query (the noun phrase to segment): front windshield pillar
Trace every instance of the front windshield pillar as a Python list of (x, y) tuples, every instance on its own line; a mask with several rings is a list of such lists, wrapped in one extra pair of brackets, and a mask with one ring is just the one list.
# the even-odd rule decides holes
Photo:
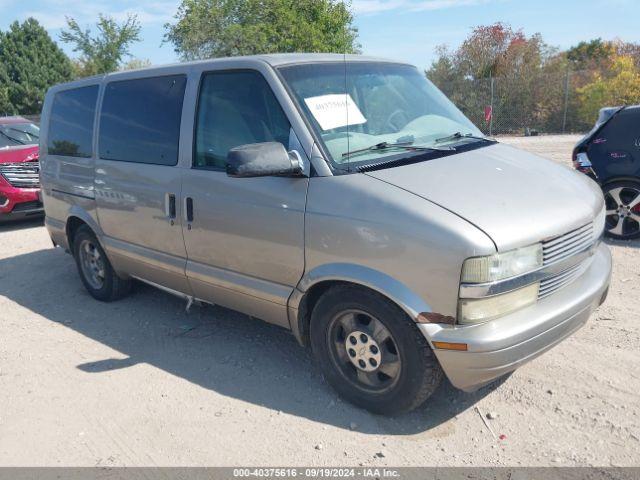
[(333, 173), (329, 165), (329, 161), (323, 155), (317, 143), (314, 143), (311, 158), (311, 162), (314, 167), (315, 171), (315, 176), (333, 176)]

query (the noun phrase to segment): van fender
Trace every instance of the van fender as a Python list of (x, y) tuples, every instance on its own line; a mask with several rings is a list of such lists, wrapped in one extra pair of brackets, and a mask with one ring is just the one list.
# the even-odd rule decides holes
[(290, 297), (288, 302), (291, 330), (301, 344), (305, 343), (306, 330), (304, 314), (299, 315), (302, 302), (306, 293), (315, 286), (324, 282), (347, 282), (363, 286), (378, 292), (399, 306), (414, 322), (420, 313), (432, 311), (431, 307), (416, 293), (407, 286), (389, 275), (374, 269), (360, 265), (345, 263), (331, 263), (316, 267), (304, 274)]

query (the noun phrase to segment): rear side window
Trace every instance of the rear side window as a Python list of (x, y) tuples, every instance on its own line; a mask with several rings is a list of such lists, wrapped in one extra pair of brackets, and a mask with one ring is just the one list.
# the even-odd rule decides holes
[(286, 116), (267, 82), (259, 72), (245, 70), (241, 71), (218, 72), (205, 74), (202, 79), (199, 98), (195, 134), (194, 168), (221, 169), (226, 168), (226, 158), (229, 150), (240, 145), (264, 142), (280, 142), (288, 148), (290, 125)]
[(176, 75), (114, 82), (107, 84), (102, 105), (99, 129), (99, 154), (101, 159), (120, 161), (164, 165), (177, 165), (180, 126), (186, 79), (185, 75)]
[(49, 124), (47, 149), (50, 155), (58, 155), (76, 157), (92, 157), (92, 138), (95, 112), (98, 89), (98, 85), (93, 85), (64, 91), (56, 93), (53, 102)]

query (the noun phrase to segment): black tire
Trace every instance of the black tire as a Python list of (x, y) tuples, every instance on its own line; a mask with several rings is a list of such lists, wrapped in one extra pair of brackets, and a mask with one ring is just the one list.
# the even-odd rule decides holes
[(603, 191), (605, 198), (607, 212), (605, 228), (606, 235), (612, 238), (626, 240), (640, 238), (640, 203), (633, 205), (636, 201), (640, 200), (640, 182), (630, 181), (614, 181), (603, 186)]
[[(79, 227), (74, 236), (73, 243), (73, 253), (81, 280), (89, 293), (97, 300), (107, 302), (113, 301), (121, 298), (127, 295), (131, 290), (131, 280), (119, 277), (113, 269), (104, 251), (92, 230), (88, 226), (84, 225)], [(83, 265), (86, 254), (80, 251), (88, 247), (94, 254), (99, 255), (103, 274), (100, 278), (102, 281), (98, 282), (87, 271), (86, 263)]]
[[(415, 324), (401, 309), (378, 293), (356, 286), (341, 286), (331, 287), (318, 301), (311, 315), (310, 332), (311, 344), (314, 355), (326, 379), (335, 390), (351, 403), (377, 414), (400, 414), (416, 408), (435, 392), (443, 377), (443, 372), (427, 341)], [(380, 344), (375, 343), (375, 334), (369, 339), (382, 354), (376, 371), (364, 372), (355, 365), (356, 359), (347, 342), (354, 340), (343, 324), (345, 317), (350, 325), (358, 325), (354, 330), (357, 336), (362, 332), (366, 333), (372, 321), (367, 324), (367, 316), (378, 322), (371, 328), (381, 330), (379, 323), (383, 324), (391, 338)], [(391, 377), (383, 373), (386, 355), (394, 358), (394, 352), (400, 362)], [(365, 385), (359, 378), (374, 379), (375, 385)], [(345, 337), (344, 352), (340, 352), (341, 335)], [(361, 353), (366, 349), (365, 344), (357, 343)], [(385, 349), (389, 349), (391, 354), (385, 354)], [(363, 368), (366, 363), (359, 363)]]

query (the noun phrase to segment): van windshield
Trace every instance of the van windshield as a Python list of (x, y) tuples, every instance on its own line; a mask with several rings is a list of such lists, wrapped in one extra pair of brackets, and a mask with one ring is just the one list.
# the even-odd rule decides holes
[(39, 138), (39, 128), (35, 124), (29, 123), (8, 123), (4, 124), (0, 123), (0, 148), (24, 145), (33, 145), (38, 144)]
[(407, 65), (377, 62), (340, 62), (308, 64), (282, 67), (279, 70), (293, 95), (319, 137), (336, 168), (345, 168), (379, 161), (384, 157), (415, 154), (413, 147), (435, 148), (444, 150), (455, 142), (477, 141), (482, 134), (427, 78), (414, 67)]

